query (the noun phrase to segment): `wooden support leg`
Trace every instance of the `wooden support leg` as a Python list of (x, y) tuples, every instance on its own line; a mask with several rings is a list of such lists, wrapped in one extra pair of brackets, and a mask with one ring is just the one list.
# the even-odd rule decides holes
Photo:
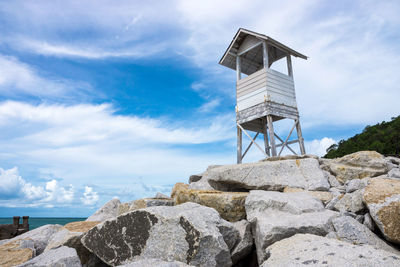
[(266, 117), (262, 118), (262, 125), (264, 140), (265, 151), (269, 158), (270, 154), (270, 148), (268, 140), (267, 123), (265, 118)]
[(296, 127), (298, 139), (299, 140), (300, 150), (301, 154), (304, 155), (306, 153), (304, 145), (304, 140), (302, 136), (301, 126), (300, 125), (300, 121), (298, 117)]
[(237, 128), (237, 163), (240, 164), (242, 163), (242, 131), (240, 127), (238, 125)]
[(273, 120), (271, 115), (267, 115), (267, 122), (268, 126), (269, 134), (271, 149), (271, 155), (273, 156), (277, 156), (276, 146), (275, 143), (275, 139), (273, 125)]

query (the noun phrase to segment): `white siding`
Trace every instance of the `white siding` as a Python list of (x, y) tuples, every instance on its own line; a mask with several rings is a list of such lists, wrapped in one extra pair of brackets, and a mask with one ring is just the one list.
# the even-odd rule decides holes
[(292, 107), (297, 107), (294, 86), (293, 78), (289, 76), (271, 69), (262, 69), (249, 76), (244, 78), (237, 82), (237, 106), (239, 111), (243, 110), (266, 101), (270, 101)]

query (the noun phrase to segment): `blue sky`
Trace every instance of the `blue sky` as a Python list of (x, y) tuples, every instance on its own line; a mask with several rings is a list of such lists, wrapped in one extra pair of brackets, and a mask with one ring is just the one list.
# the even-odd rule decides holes
[[(152, 196), (159, 192), (168, 193), (175, 182), (186, 182), (189, 175), (202, 172), (208, 165), (234, 163), (236, 154), (235, 109), (235, 72), (217, 64), (239, 27), (266, 34), (309, 56), (309, 60), (293, 59), (297, 100), (308, 153), (322, 155), (330, 144), (353, 135), (365, 127), (399, 115), (400, 83), (399, 67), (400, 63), (400, 4), (396, 1), (279, 1), (200, 1), (0, 1), (0, 217), (17, 215), (44, 216), (87, 216), (111, 198), (118, 197), (123, 201)], [(263, 156), (254, 149), (246, 161), (258, 161)], [(278, 129), (283, 135), (291, 125), (282, 122)]]

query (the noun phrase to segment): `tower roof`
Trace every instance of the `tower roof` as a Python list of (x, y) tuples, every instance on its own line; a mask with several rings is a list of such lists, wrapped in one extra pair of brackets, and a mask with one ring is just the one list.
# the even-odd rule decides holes
[(252, 49), (248, 51), (239, 51), (239, 50), (243, 43), (247, 41), (249, 43), (254, 40), (265, 41), (269, 46), (268, 52), (269, 56), (269, 65), (278, 60), (284, 57), (288, 54), (305, 59), (308, 57), (275, 40), (270, 37), (263, 34), (257, 33), (246, 29), (240, 28), (237, 32), (228, 48), (219, 62), (222, 65), (235, 70), (236, 68), (236, 57), (237, 53), (246, 52), (241, 55), (242, 61), (241, 71), (246, 74), (250, 74), (261, 68), (263, 63), (263, 56), (262, 47), (260, 46), (256, 49)]

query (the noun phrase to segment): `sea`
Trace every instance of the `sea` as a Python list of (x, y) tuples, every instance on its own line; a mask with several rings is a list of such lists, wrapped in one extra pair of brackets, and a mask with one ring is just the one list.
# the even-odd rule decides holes
[[(63, 217), (59, 218), (53, 217), (29, 217), (29, 229), (32, 230), (41, 226), (48, 224), (57, 224), (64, 225), (71, 222), (78, 221), (83, 221), (87, 219), (86, 217), (80, 218), (81, 217), (71, 218)], [(0, 218), (0, 224), (12, 224), (13, 222), (13, 218), (9, 217), (10, 218)], [(20, 224), (22, 224), (22, 216), (20, 219)]]

